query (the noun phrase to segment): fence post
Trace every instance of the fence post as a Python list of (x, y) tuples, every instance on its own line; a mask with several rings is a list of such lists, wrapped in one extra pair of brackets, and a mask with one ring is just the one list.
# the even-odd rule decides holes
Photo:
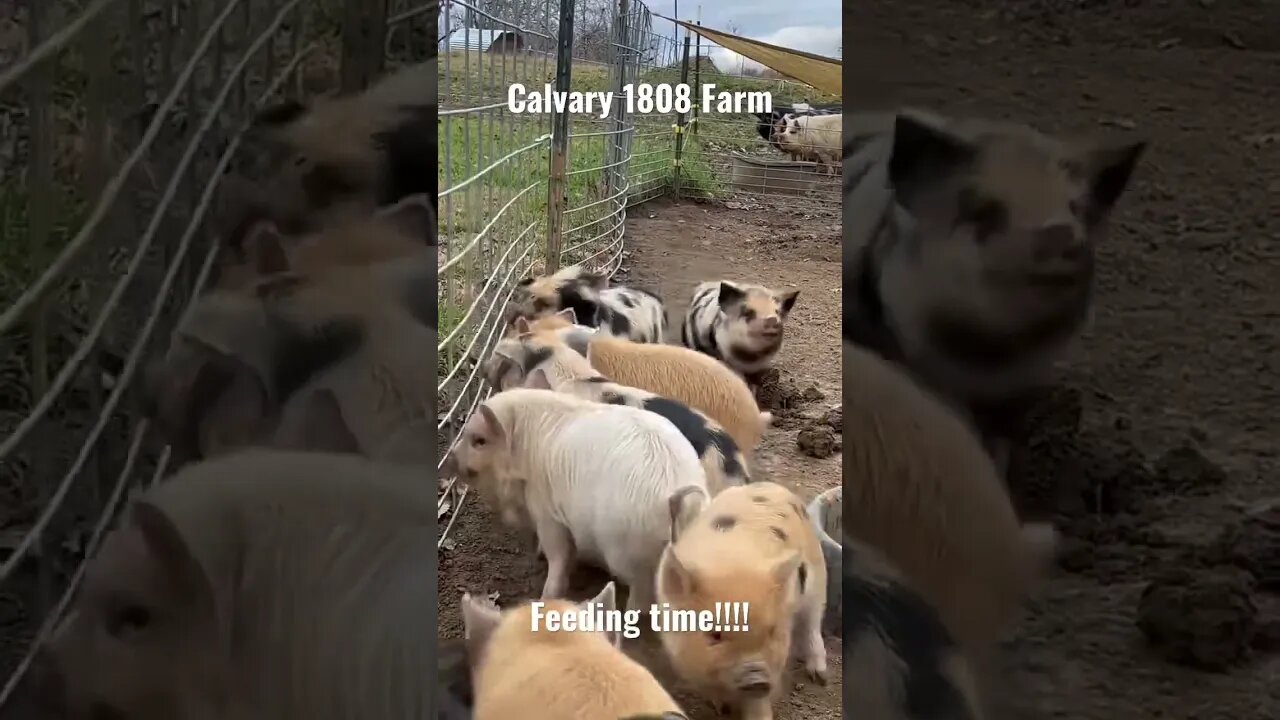
[[(700, 103), (697, 99), (701, 97), (701, 87), (700, 76), (702, 37), (699, 32), (695, 45), (694, 64), (694, 81), (692, 89), (692, 95), (694, 99), (693, 110), (693, 120), (691, 124), (691, 130), (695, 136), (698, 132), (698, 119), (700, 115)], [(696, 25), (701, 26), (700, 20), (698, 20)]]
[[(614, 57), (614, 66), (618, 77), (613, 89), (615, 98), (621, 98), (627, 78), (627, 66), (634, 52), (629, 46), (628, 17), (630, 10), (630, 0), (619, 0), (617, 7), (617, 21), (615, 26)], [(624, 155), (625, 105), (618, 101), (614, 116), (612, 141), (609, 146), (606, 162), (609, 167), (605, 174), (606, 186), (606, 195), (611, 196), (625, 174), (625, 170), (620, 165)]]
[[(568, 112), (553, 114), (548, 195), (548, 232), (544, 272), (549, 274), (558, 270), (562, 243), (562, 224), (566, 198), (565, 181), (567, 166), (567, 142), (569, 130)], [(567, 93), (570, 89), (572, 67), (573, 25), (574, 0), (560, 0), (555, 89), (556, 93)]]
[(387, 5), (389, 0), (346, 0), (344, 4), (340, 74), (341, 92), (350, 93), (366, 88), (382, 69), (386, 35)]
[[(675, 121), (675, 141), (673, 190), (676, 198), (680, 198), (681, 182), (681, 173), (682, 153), (684, 141), (684, 114), (677, 111)], [(683, 45), (683, 54), (681, 72), (681, 84), (687, 84), (689, 73), (690, 36), (686, 34)]]

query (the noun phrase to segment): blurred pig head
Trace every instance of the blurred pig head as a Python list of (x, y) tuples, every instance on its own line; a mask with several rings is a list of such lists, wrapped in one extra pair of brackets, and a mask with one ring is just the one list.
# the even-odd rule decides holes
[(673, 610), (714, 611), (718, 601), (744, 603), (748, 606), (747, 631), (731, 632), (669, 632), (659, 635), (674, 668), (689, 682), (718, 704), (735, 704), (745, 699), (771, 697), (781, 689), (782, 676), (789, 654), (794, 609), (801, 593), (799, 576), (803, 564), (798, 552), (771, 563), (745, 562), (718, 567), (711, 558), (699, 558), (696, 549), (677, 542), (668, 546), (663, 555), (658, 573), (658, 601), (669, 603)]
[(35, 684), (49, 706), (69, 720), (173, 720), (213, 716), (220, 681), (229, 670), (229, 647), (210, 578), (176, 526), (159, 507), (142, 500), (134, 503), (121, 525), (106, 537), (99, 553), (89, 564), (75, 602), (36, 660)]
[[(531, 604), (526, 603), (504, 612), (484, 597), (476, 598), (467, 593), (462, 596), (461, 605), (469, 660), (473, 668), (482, 665), (488, 655), (503, 658), (507, 662), (520, 662), (519, 653), (538, 635), (530, 630), (532, 614)], [(570, 612), (576, 609), (595, 609), (608, 613), (616, 610), (616, 585), (610, 580), (595, 597), (578, 604), (563, 600), (543, 601), (544, 611)], [(600, 633), (615, 647), (620, 647), (621, 633), (617, 631), (591, 631)], [(580, 634), (589, 631), (573, 631)]]
[(441, 470), (442, 476), (456, 475), (475, 488), (499, 513), (505, 523), (516, 528), (531, 526), (531, 521), (524, 503), (524, 480), (515, 473), (511, 453), (511, 437), (498, 415), (488, 403), (482, 403), (466, 422), (458, 442), (448, 456)]
[(149, 364), (144, 382), (143, 401), (145, 414), (154, 422), (169, 445), (178, 464), (209, 457), (251, 442), (266, 433), (273, 418), (266, 376), (270, 363), (271, 330), (260, 302), (250, 294), (225, 292), (212, 293), (199, 300), (172, 339), (167, 353)]

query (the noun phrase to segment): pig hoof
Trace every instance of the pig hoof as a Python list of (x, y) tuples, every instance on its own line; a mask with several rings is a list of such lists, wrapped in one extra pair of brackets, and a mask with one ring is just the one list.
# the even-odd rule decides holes
[(807, 669), (807, 674), (812, 680), (821, 685), (827, 685), (829, 681), (829, 673), (826, 667), (811, 667)]

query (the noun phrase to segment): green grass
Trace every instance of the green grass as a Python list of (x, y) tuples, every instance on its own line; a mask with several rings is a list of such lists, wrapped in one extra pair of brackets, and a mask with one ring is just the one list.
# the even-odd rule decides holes
[[(485, 293), (483, 285), (495, 267), (506, 273), (499, 260), (522, 231), (534, 227), (520, 242), (531, 242), (535, 271), (544, 263), (550, 149), (550, 117), (546, 115), (514, 115), (505, 109), (508, 85), (519, 81), (532, 91), (554, 81), (554, 57), (452, 52), (441, 58), (439, 65), (442, 110), (472, 108), (500, 103), (500, 107), (441, 118), (438, 155), (441, 188), (456, 186), (511, 153), (524, 149), (463, 189), (450, 194), (440, 206), (442, 246), (457, 254), (491, 223), (487, 236), (461, 261), (442, 274), (439, 313), (441, 336), (449, 334), (465, 316), (465, 308), (479, 300), (485, 308), (499, 289), (495, 281)], [(565, 183), (566, 209), (563, 231), (587, 226), (562, 238), (562, 249), (588, 243), (562, 259), (562, 265), (575, 262), (609, 244), (612, 235), (591, 244), (592, 237), (610, 231), (617, 222), (611, 215), (613, 203), (598, 202), (615, 192), (604, 186), (604, 172), (597, 170), (608, 163), (606, 137), (591, 135), (612, 130), (612, 120), (579, 115), (572, 118)], [(763, 151), (751, 116), (709, 114), (700, 116), (696, 129), (686, 125), (678, 172), (681, 194), (718, 199), (727, 194), (723, 165), (732, 151)], [(630, 116), (635, 125), (628, 175), (632, 196), (667, 193), (675, 181), (676, 115)], [(796, 83), (702, 73), (703, 83), (715, 83), (718, 91), (771, 91), (774, 104), (808, 99), (815, 103), (838, 102), (838, 98)], [(571, 73), (572, 91), (611, 91), (609, 67), (577, 61)], [(452, 348), (442, 349), (442, 365), (447, 368), (480, 328), (481, 310), (476, 311)], [(644, 70), (636, 82), (654, 84), (680, 82), (679, 67)], [(520, 198), (504, 211), (502, 207), (516, 196)]]

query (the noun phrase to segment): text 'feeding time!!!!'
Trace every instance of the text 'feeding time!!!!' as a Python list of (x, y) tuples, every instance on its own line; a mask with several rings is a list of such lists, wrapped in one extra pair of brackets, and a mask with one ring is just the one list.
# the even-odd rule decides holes
[[(507, 103), (510, 111), (517, 114), (540, 114), (559, 113), (596, 115), (605, 119), (620, 110), (628, 114), (653, 114), (690, 113), (694, 106), (694, 92), (690, 85), (682, 83), (636, 84), (629, 83), (622, 86), (621, 92), (605, 91), (555, 91), (549, 82), (539, 90), (531, 90), (523, 84), (516, 83), (508, 86)], [(717, 91), (715, 84), (701, 85), (699, 108), (701, 114), (751, 114), (772, 112), (771, 92), (765, 91)]]

